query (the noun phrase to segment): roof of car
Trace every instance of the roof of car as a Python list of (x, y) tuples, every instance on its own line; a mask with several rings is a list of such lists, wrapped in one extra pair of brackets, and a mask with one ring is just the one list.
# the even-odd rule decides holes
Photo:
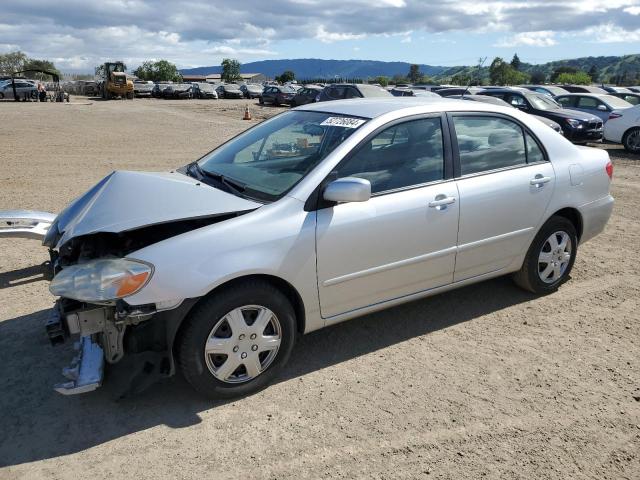
[(365, 98), (320, 102), (297, 107), (298, 110), (315, 111), (367, 118), (375, 118), (393, 111), (422, 107), (423, 113), (447, 111), (467, 111), (472, 110), (509, 112), (510, 108), (496, 106), (491, 104), (461, 100), (433, 97), (377, 97), (373, 98)]
[(579, 96), (596, 97), (600, 97), (611, 96), (610, 92), (604, 93), (580, 92), (572, 92), (570, 93), (562, 94), (557, 96), (564, 96), (562, 97), (571, 96)]

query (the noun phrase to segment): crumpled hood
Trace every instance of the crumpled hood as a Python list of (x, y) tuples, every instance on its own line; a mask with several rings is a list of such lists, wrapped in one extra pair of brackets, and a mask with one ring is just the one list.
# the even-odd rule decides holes
[[(179, 220), (214, 216), (257, 209), (262, 204), (244, 199), (215, 188), (180, 173), (164, 173), (121, 171), (115, 171), (106, 177), (63, 210), (50, 228), (57, 228), (57, 233), (62, 235), (53, 247), (62, 245), (74, 237), (100, 232), (117, 233), (146, 226)], [(45, 245), (50, 236), (45, 237)]]

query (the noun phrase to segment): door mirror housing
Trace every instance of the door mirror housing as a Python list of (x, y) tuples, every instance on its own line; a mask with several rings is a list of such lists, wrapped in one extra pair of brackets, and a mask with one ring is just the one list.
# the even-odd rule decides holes
[(607, 107), (605, 105), (601, 104), (600, 103), (597, 107), (597, 110), (602, 111), (607, 111)]
[(371, 184), (369, 180), (353, 177), (344, 177), (331, 182), (325, 189), (323, 193), (323, 199), (332, 202), (364, 202), (370, 199), (371, 195)]

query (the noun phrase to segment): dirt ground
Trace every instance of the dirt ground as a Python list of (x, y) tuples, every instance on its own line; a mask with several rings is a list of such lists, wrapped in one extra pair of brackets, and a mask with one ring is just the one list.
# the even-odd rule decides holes
[[(73, 354), (70, 345), (50, 347), (42, 325), (53, 300), (39, 268), (48, 255), (36, 240), (0, 240), (0, 479), (115, 478), (302, 479), (306, 478), (447, 479), (639, 479), (640, 467), (640, 160), (609, 146), (615, 167), (612, 189), (617, 203), (605, 233), (580, 247), (571, 280), (553, 295), (538, 298), (520, 290), (504, 277), (331, 327), (302, 338), (279, 382), (258, 394), (232, 402), (213, 403), (196, 396), (180, 377), (171, 378), (134, 397), (116, 401), (108, 386), (88, 395), (64, 397), (50, 389)], [(244, 105), (250, 103), (255, 120), (281, 111), (246, 101), (93, 101), (75, 98), (72, 104), (0, 104), (0, 209), (29, 208), (55, 212), (114, 169), (165, 170), (188, 163), (254, 122), (241, 121)]]

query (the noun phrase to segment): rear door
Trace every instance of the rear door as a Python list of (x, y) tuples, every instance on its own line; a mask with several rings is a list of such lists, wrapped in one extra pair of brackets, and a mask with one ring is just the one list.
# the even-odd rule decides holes
[(505, 269), (529, 247), (551, 198), (555, 182), (555, 173), (541, 145), (529, 131), (511, 117), (493, 114), (455, 113), (448, 116), (453, 131), (454, 165), (460, 199), (460, 216), (457, 253), (454, 282)]

